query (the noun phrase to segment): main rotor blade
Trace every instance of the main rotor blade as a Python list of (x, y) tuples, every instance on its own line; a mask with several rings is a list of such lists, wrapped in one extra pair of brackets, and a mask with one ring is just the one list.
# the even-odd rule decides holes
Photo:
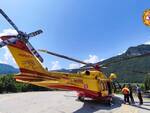
[(41, 30), (34, 31), (36, 32), (32, 32), (28, 34), (27, 33), (28, 37), (33, 37), (42, 33), (44, 32), (40, 29)]
[(20, 32), (18, 28), (13, 22), (5, 13), (1, 8), (0, 11), (0, 12), (3, 16), (12, 26), (18, 33)]
[(86, 65), (80, 68), (82, 68), (86, 67), (86, 69), (92, 67), (96, 70), (101, 71), (99, 66), (91, 63), (87, 63), (76, 59), (72, 58), (59, 54), (45, 50), (40, 49), (37, 51), (39, 51), (52, 55), (63, 58), (69, 60), (79, 63), (84, 64)]
[(39, 49), (38, 51), (46, 53), (52, 55), (63, 58), (69, 60), (79, 63), (87, 65), (89, 64), (82, 61), (72, 58), (62, 55), (52, 52), (45, 50)]
[(31, 42), (28, 42), (26, 43), (28, 47), (35, 56), (42, 62), (43, 62), (43, 59), (39, 54), (33, 47), (30, 43)]
[(15, 38), (11, 38), (6, 40), (5, 40), (1, 42), (0, 43), (0, 48), (2, 48), (4, 46), (15, 43), (15, 42), (20, 39)]

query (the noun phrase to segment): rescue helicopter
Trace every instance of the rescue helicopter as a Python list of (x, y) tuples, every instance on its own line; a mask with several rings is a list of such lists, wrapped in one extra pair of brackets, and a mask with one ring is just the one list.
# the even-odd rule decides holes
[(1, 8), (0, 12), (3, 16), (9, 23), (17, 32), (19, 34), (15, 35), (11, 35), (1, 36), (0, 38), (3, 42), (0, 42), (0, 48), (7, 46), (18, 66), (20, 71), (14, 78), (16, 81), (35, 85), (44, 87), (49, 88), (70, 90), (73, 91), (77, 91), (79, 100), (84, 100), (85, 98), (89, 98), (109, 103), (110, 104), (112, 100), (113, 95), (112, 92), (112, 85), (111, 85), (113, 80), (116, 79), (116, 76), (113, 72), (108, 78), (100, 69), (110, 64), (105, 64), (100, 65), (100, 67), (96, 64), (87, 63), (79, 60), (62, 55), (56, 53), (41, 49), (39, 51), (59, 57), (63, 58), (83, 64), (84, 64), (86, 69), (83, 71), (76, 73), (69, 73), (54, 71), (48, 71), (48, 70), (44, 68), (42, 64), (44, 60), (38, 52), (32, 45), (29, 41), (30, 38), (38, 35), (44, 32), (41, 29), (34, 32), (29, 33), (23, 32), (19, 29), (18, 28), (14, 23), (5, 13)]
[(106, 77), (97, 65), (93, 64), (89, 64), (82, 61), (71, 58), (61, 55), (44, 50), (40, 50), (40, 51), (57, 56), (71, 60), (94, 68), (94, 70), (86, 70), (82, 72), (76, 73), (72, 73), (54, 72), (50, 72), (46, 69), (43, 67), (42, 62), (44, 61), (40, 54), (37, 51), (32, 45), (29, 41), (30, 38), (38, 35), (42, 33), (43, 32), (42, 30), (38, 30), (34, 32), (28, 33), (28, 34), (19, 30), (17, 26), (14, 23), (5, 13), (1, 8), (0, 12), (3, 16), (9, 23), (17, 32), (18, 33), (17, 35), (13, 35), (1, 36), (0, 38), (3, 42), (0, 42), (0, 48), (7, 46), (18, 66), (20, 71), (15, 77), (16, 81), (35, 85), (44, 87), (48, 88), (61, 89), (77, 91), (79, 100), (82, 100), (87, 97), (92, 99), (101, 100), (108, 102), (112, 101), (111, 81), (117, 77), (113, 74), (108, 78)]

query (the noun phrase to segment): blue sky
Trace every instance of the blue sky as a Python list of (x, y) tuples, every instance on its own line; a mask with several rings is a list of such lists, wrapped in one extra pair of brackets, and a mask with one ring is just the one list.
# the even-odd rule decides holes
[[(38, 36), (31, 39), (30, 41), (36, 49), (46, 49), (55, 52), (70, 56), (81, 60), (92, 61), (96, 61), (114, 56), (125, 51), (128, 47), (137, 45), (145, 43), (150, 41), (150, 28), (144, 25), (142, 21), (142, 16), (145, 9), (150, 9), (150, 1), (146, 0), (139, 1), (137, 0), (123, 0), (125, 1), (117, 0), (31, 0), (14, 0), (12, 1), (8, 0), (4, 0), (0, 2), (0, 6), (9, 16), (16, 24), (20, 29), (26, 32), (30, 32), (34, 31), (38, 29), (43, 29), (44, 33)], [(74, 63), (69, 61), (58, 58), (51, 56), (46, 55), (42, 53), (41, 55), (45, 60), (44, 64), (50, 69), (56, 68), (68, 68), (70, 64), (75, 65)], [(0, 32), (4, 32), (2, 30), (11, 28), (11, 26), (6, 22), (2, 16), (0, 16)], [(7, 61), (6, 49), (0, 49), (0, 61), (5, 60), (10, 64), (13, 65), (13, 61), (9, 59)]]

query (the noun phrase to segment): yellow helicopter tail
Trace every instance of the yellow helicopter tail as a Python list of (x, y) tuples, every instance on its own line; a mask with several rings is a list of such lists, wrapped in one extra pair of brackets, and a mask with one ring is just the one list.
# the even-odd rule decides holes
[[(32, 53), (23, 41), (19, 40), (17, 41), (13, 44), (11, 44), (7, 45), (7, 46), (11, 53), (14, 59), (19, 67), (21, 74), (23, 73), (38, 74), (39, 76), (40, 72), (42, 74), (47, 73), (47, 69), (46, 71), (38, 59), (32, 54)], [(4, 40), (11, 38), (13, 36), (2, 36), (4, 37), (0, 37), (3, 41)]]

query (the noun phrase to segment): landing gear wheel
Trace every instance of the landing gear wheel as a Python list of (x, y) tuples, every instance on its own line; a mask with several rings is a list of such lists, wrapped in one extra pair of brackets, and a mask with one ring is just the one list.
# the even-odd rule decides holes
[(78, 99), (80, 101), (84, 101), (84, 97), (79, 96)]
[(106, 104), (107, 102), (107, 106), (108, 104), (111, 108), (112, 104), (112, 100), (107, 100)]

